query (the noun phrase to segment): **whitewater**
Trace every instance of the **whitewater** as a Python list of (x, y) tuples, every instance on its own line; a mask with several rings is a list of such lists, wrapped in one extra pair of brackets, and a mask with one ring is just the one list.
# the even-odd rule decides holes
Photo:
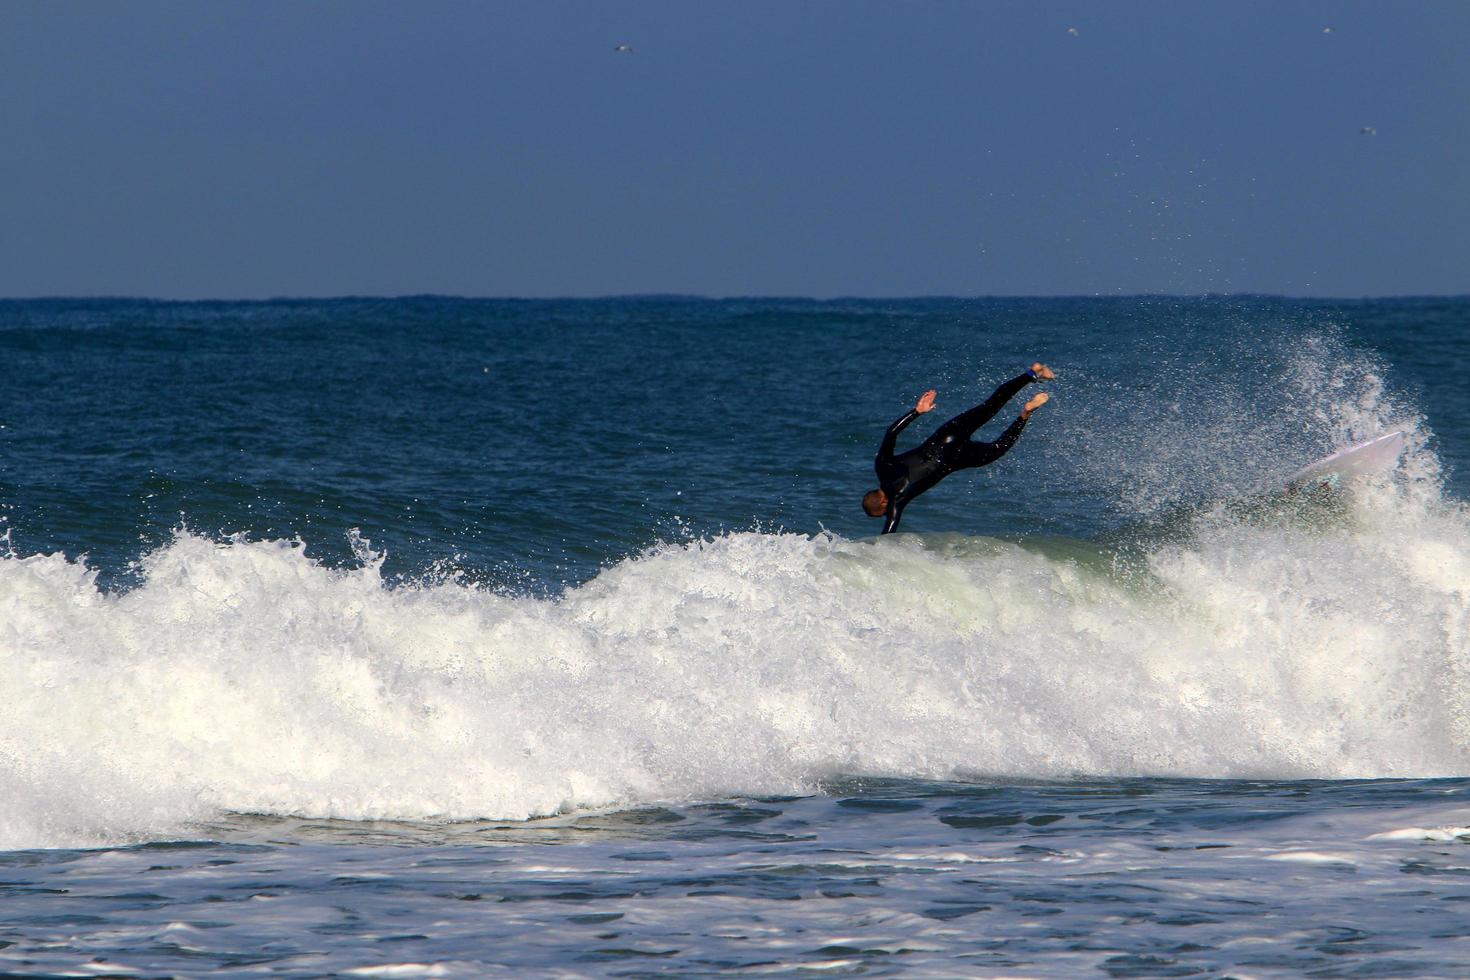
[(652, 548), (551, 599), (509, 595), (454, 581), (389, 586), (372, 554), (356, 569), (328, 569), (306, 557), (298, 541), (215, 541), (187, 532), (142, 559), (138, 588), (105, 594), (84, 562), (53, 554), (0, 561), (3, 668), (11, 680), (0, 743), (10, 797), (0, 843), (11, 848), (112, 841), (167, 832), (223, 812), (403, 820), (523, 819), (581, 809), (780, 793), (812, 793), (838, 774), (934, 778), (1124, 776), (1304, 779), (1457, 775), (1470, 763), (1470, 522), (1464, 510), (1403, 479), (1353, 489), (1344, 527), (1265, 525), (1202, 514), (1186, 541), (1154, 546), (1141, 569), (1065, 541), (1030, 543), (948, 535), (851, 541), (832, 534), (741, 532)]

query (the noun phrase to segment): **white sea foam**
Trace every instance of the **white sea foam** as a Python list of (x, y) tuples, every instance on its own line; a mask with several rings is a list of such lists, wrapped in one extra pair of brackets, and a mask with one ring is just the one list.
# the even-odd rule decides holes
[(456, 583), (386, 586), (374, 560), (353, 571), (319, 567), (291, 541), (219, 542), (185, 533), (143, 561), (143, 584), (120, 595), (101, 592), (85, 563), (58, 555), (0, 558), (0, 665), (8, 684), (0, 720), (0, 847), (55, 846), (160, 834), (223, 811), (365, 818), (523, 818), (572, 808), (811, 789), (833, 772), (922, 776), (1119, 774), (1305, 777), (1465, 774), (1470, 755), (1470, 521), (1460, 506), (1440, 500), (1411, 453), (1408, 478), (1357, 489), (1335, 524), (1202, 518), (1187, 538), (1151, 548), (1142, 577), (994, 540), (902, 535), (866, 542), (821, 535), (741, 533), (657, 548), (553, 599), (505, 596)]
[(1458, 826), (1433, 827), (1432, 828), (1412, 827), (1398, 829), (1371, 835), (1369, 840), (1400, 841), (1431, 841), (1442, 842), (1459, 841), (1470, 838), (1470, 827)]

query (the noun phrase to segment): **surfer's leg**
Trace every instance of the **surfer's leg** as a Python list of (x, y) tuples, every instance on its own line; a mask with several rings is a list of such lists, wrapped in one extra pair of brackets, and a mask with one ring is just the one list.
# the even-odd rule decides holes
[(1010, 450), (1017, 442), (1027, 422), (1026, 416), (1019, 416), (998, 439), (992, 442), (983, 442), (969, 441), (965, 443), (961, 467), (966, 468), (982, 466), (994, 462)]
[(940, 431), (967, 439), (971, 437), (976, 430), (994, 417), (1003, 406), (1017, 393), (1034, 380), (1030, 371), (1000, 385), (991, 396), (979, 405), (949, 420), (941, 427)]

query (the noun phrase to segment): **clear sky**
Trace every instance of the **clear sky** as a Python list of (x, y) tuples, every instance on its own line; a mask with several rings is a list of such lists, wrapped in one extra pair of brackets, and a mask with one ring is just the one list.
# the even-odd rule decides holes
[(190, 298), (435, 293), (486, 296), (566, 296), (664, 292), (728, 295), (874, 296), (1256, 292), (1332, 296), (1470, 292), (1470, 2), (954, 2), (639, 0), (431, 2), (85, 2), (6, 0), (0, 7), (0, 296), (119, 295)]

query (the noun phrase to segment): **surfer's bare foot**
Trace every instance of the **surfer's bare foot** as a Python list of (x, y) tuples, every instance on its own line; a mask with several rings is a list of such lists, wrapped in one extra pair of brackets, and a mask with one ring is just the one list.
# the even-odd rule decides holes
[(1051, 380), (1055, 378), (1053, 370), (1043, 363), (1037, 362), (1032, 365), (1031, 370), (1038, 380)]
[(915, 411), (920, 414), (927, 413), (934, 408), (937, 392), (931, 389), (923, 394), (916, 404)]
[(1029, 400), (1024, 406), (1021, 413), (1021, 419), (1027, 419), (1037, 409), (1047, 403), (1050, 398), (1049, 394), (1044, 392), (1036, 395)]

